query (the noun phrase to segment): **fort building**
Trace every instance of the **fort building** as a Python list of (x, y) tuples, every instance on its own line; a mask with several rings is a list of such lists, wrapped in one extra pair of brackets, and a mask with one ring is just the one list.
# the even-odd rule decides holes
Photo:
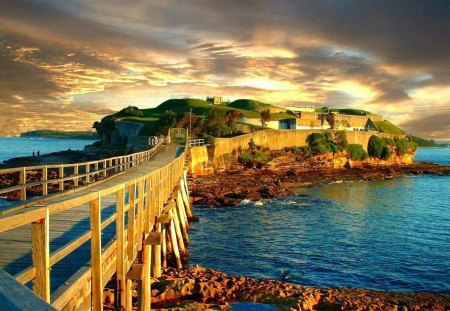
[(208, 97), (207, 96), (206, 101), (211, 103), (215, 105), (221, 104), (222, 102), (222, 97), (218, 96), (214, 96), (212, 97)]

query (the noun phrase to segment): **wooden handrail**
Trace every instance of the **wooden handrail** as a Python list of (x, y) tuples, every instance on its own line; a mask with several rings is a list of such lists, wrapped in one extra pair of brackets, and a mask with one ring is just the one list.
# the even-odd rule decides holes
[(44, 310), (57, 310), (31, 291), (31, 290), (18, 282), (11, 276), (7, 273), (4, 270), (0, 269), (0, 288), (8, 288), (8, 291), (0, 292), (1, 309), (6, 310), (22, 310), (27, 311)]
[[(170, 163), (140, 177), (135, 179), (130, 179), (98, 191), (85, 193), (73, 198), (64, 197), (42, 206), (35, 206), (10, 213), (0, 217), (0, 233), (27, 225), (32, 224), (33, 265), (15, 276), (23, 284), (33, 280), (34, 292), (50, 303), (50, 276), (48, 272), (52, 266), (76, 250), (87, 241), (91, 239), (91, 266), (89, 276), (94, 293), (92, 297), (94, 310), (101, 309), (101, 295), (104, 282), (115, 272), (123, 279), (125, 274), (130, 268), (143, 244), (138, 237), (148, 236), (155, 226), (155, 222), (161, 215), (163, 211), (163, 203), (171, 198), (176, 187), (184, 177), (185, 152), (184, 152)], [(90, 214), (91, 228), (69, 242), (50, 252), (48, 233), (52, 226), (51, 216), (86, 204), (90, 205)], [(116, 211), (102, 221), (102, 199), (110, 195), (116, 195)], [(68, 286), (68, 282), (55, 292), (53, 299), (58, 308), (63, 305), (70, 295), (67, 291), (75, 290), (75, 287)], [(116, 240), (110, 243), (103, 250), (101, 238), (103, 229), (116, 222)], [(115, 263), (113, 267), (106, 271), (103, 266), (113, 259)], [(0, 285), (0, 296), (9, 289)], [(81, 268), (78, 273), (84, 276), (87, 268)], [(128, 201), (125, 202), (125, 191), (128, 191)], [(131, 161), (139, 161), (139, 158), (131, 157)], [(68, 278), (74, 279), (75, 275)]]
[[(42, 185), (42, 196), (47, 195), (47, 184), (59, 183), (58, 191), (65, 191), (64, 182), (71, 180), (74, 182), (74, 186), (77, 187), (80, 180), (85, 180), (85, 183), (91, 183), (91, 177), (102, 175), (102, 178), (105, 178), (109, 172), (115, 172), (110, 174), (111, 175), (119, 173), (146, 162), (152, 159), (158, 151), (162, 145), (162, 141), (160, 141), (154, 146), (148, 150), (128, 155), (121, 156), (86, 162), (70, 164), (44, 165), (39, 166), (21, 167), (4, 169), (0, 169), (0, 175), (5, 174), (19, 174), (19, 184), (0, 189), (0, 194), (7, 193), (20, 190), (21, 196), (21, 201), (26, 201), (26, 189), (28, 188)], [(31, 171), (41, 172), (42, 178), (38, 181), (26, 182), (27, 172)], [(68, 176), (64, 176), (64, 169), (69, 169), (73, 170), (73, 175)], [(58, 178), (49, 178), (48, 173), (49, 169), (57, 174)], [(84, 168), (82, 173), (78, 172), (80, 167)], [(91, 166), (95, 167), (91, 171)]]

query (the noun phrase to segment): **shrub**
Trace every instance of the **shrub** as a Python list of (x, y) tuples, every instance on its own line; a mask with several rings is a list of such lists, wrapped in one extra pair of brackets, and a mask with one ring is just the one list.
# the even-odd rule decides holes
[(374, 135), (372, 135), (369, 140), (368, 145), (368, 152), (369, 156), (377, 158), (382, 158), (382, 154), (385, 147), (387, 148), (387, 146), (384, 140)]
[(292, 151), (294, 154), (303, 158), (308, 158), (312, 155), (312, 151), (310, 147), (309, 146), (305, 146), (299, 147), (294, 146), (293, 148), (292, 146)]
[(408, 142), (405, 140), (396, 140), (395, 143), (397, 144), (395, 144), (397, 148), (397, 154), (401, 156), (405, 154), (408, 150)]
[(367, 159), (368, 155), (366, 151), (363, 149), (362, 145), (358, 144), (349, 144), (346, 149), (351, 160), (362, 160)]
[(387, 145), (395, 147), (393, 146), (396, 146), (396, 142), (392, 139), (388, 138), (383, 138), (384, 141)]
[(408, 141), (404, 139), (396, 139), (395, 141), (395, 145), (397, 148), (397, 154), (401, 156), (407, 153), (407, 151), (411, 149), (411, 150), (415, 152), (417, 148), (417, 144), (414, 142)]
[(256, 143), (254, 142), (253, 138), (251, 138), (248, 144), (250, 151), (254, 151), (257, 147)]
[(334, 136), (334, 142), (339, 149), (342, 150), (346, 149), (348, 145), (348, 140), (347, 140), (345, 131), (338, 131), (340, 132), (336, 132)]
[(386, 160), (388, 160), (391, 156), (391, 152), (388, 146), (385, 146), (382, 151), (381, 155), (381, 159)]
[(307, 138), (307, 142), (311, 150), (313, 155), (320, 154), (328, 153), (332, 152), (332, 150), (330, 146), (329, 136), (327, 135), (328, 133), (322, 134), (324, 133), (311, 133)]
[(253, 151), (253, 152), (241, 154), (238, 158), (238, 162), (249, 168), (261, 166), (265, 164), (270, 159), (269, 155), (266, 154), (262, 152), (257, 151)]

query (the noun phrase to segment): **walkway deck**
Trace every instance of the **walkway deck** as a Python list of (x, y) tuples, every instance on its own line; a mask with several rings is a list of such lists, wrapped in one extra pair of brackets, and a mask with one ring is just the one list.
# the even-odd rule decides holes
[[(0, 267), (13, 276), (32, 266), (31, 243), (31, 225), (27, 225), (0, 234)], [(50, 255), (55, 250), (90, 231), (89, 204), (84, 205), (50, 216)], [(99, 191), (132, 179), (138, 178), (171, 162), (183, 151), (183, 147), (171, 144), (163, 148), (151, 161), (136, 167), (127, 172), (101, 183), (67, 196), (46, 200), (45, 204), (58, 202), (74, 198), (86, 193)], [(60, 261), (51, 268), (51, 292), (66, 282), (68, 278), (83, 266), (89, 265), (90, 255), (90, 241), (88, 240), (75, 252)], [(101, 217), (103, 222), (116, 212), (115, 195), (102, 199)], [(115, 238), (116, 234), (116, 226), (114, 220), (102, 232), (102, 247)]]

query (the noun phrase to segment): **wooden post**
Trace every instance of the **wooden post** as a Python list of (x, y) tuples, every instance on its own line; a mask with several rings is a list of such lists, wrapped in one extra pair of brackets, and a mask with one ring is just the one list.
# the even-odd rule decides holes
[(176, 235), (178, 243), (179, 249), (181, 252), (185, 252), (186, 250), (184, 243), (183, 236), (180, 227), (180, 223), (177, 211), (176, 212), (176, 208), (175, 208), (171, 210), (172, 216), (173, 214), (173, 219)]
[(75, 164), (74, 167), (74, 187), (78, 187), (79, 183), (79, 178), (77, 177), (79, 174), (79, 164)]
[(19, 181), (21, 185), (23, 185), (20, 192), (21, 194), (21, 199), (22, 201), (26, 201), (27, 198), (26, 193), (26, 168), (24, 167), (22, 167), (20, 171), (20, 179)]
[(141, 311), (150, 311), (151, 297), (150, 275), (151, 259), (151, 251), (152, 247), (146, 243), (144, 243), (142, 254), (143, 270), (142, 288), (141, 307)]
[(145, 198), (144, 211), (144, 234), (146, 234), (150, 233), (151, 229), (151, 224), (152, 220), (151, 215), (151, 208), (152, 204), (151, 203), (151, 199), (153, 199), (153, 195), (151, 195), (152, 185), (150, 176), (145, 177), (145, 189), (144, 193)]
[(102, 252), (101, 245), (101, 221), (100, 192), (98, 192), (98, 198), (90, 202), (90, 210), (91, 230), (92, 234), (91, 245), (91, 284), (92, 306), (93, 311), (103, 310), (103, 299), (102, 270), (101, 263), (102, 265), (101, 252)]
[[(160, 277), (161, 275), (161, 244), (157, 244), (153, 246), (154, 252), (154, 257), (152, 269), (152, 276), (155, 277)], [(157, 233), (161, 232), (161, 225), (159, 222), (156, 226), (156, 231)]]
[[(144, 219), (143, 215), (144, 191), (144, 179), (139, 179), (141, 180), (136, 180), (138, 197), (137, 212), (137, 227), (136, 225), (137, 237), (138, 241), (141, 241), (143, 232), (144, 225), (143, 223)], [(138, 243), (138, 251), (142, 251), (142, 243)]]
[(166, 228), (167, 226), (166, 224), (162, 224), (162, 267), (166, 268), (167, 266), (167, 232)]
[(175, 256), (176, 260), (177, 268), (181, 269), (182, 267), (182, 266), (179, 249), (178, 246), (176, 233), (175, 228), (175, 227), (173, 219), (170, 223), (170, 235), (172, 246), (173, 253)]
[(49, 215), (47, 207), (45, 213), (45, 218), (32, 223), (31, 233), (32, 239), (32, 252), (33, 266), (36, 270), (36, 276), (33, 282), (33, 289), (35, 293), (47, 302), (50, 303), (50, 272), (49, 249)]
[(86, 184), (89, 184), (90, 182), (90, 173), (89, 175), (90, 169), (90, 164), (86, 164), (86, 170), (85, 168), (86, 172)]
[(134, 240), (135, 232), (135, 201), (136, 183), (132, 184), (134, 185), (129, 186), (129, 201), (128, 220), (127, 233), (128, 243), (127, 252), (129, 260), (133, 260), (135, 258), (134, 254), (134, 250), (135, 238)]
[(59, 168), (59, 175), (58, 173), (59, 180), (60, 178), (58, 185), (59, 183), (59, 190), (60, 192), (64, 191), (64, 180), (63, 182), (64, 174), (64, 165), (60, 165)]
[(47, 182), (48, 176), (48, 169), (46, 164), (43, 168), (42, 174), (42, 178), (43, 184), (42, 183), (43, 191), (43, 196), (46, 196), (48, 193), (48, 186)]
[(190, 207), (188, 194), (187, 189), (187, 184), (183, 177), (182, 179), (180, 179), (181, 192), (183, 201), (184, 202), (186, 211), (188, 218), (191, 218), (192, 216), (192, 212)]
[(176, 203), (181, 226), (182, 231), (184, 240), (188, 243), (189, 243), (189, 238), (187, 230), (188, 230), (188, 222), (187, 217), (184, 206), (180, 191), (177, 191), (177, 196)]
[(116, 225), (117, 247), (117, 256), (116, 263), (117, 279), (120, 286), (120, 297), (121, 307), (125, 309), (127, 300), (125, 288), (126, 288), (125, 271), (125, 241), (124, 232), (125, 224), (124, 201), (124, 189), (120, 189), (116, 194), (116, 206), (117, 218)]

